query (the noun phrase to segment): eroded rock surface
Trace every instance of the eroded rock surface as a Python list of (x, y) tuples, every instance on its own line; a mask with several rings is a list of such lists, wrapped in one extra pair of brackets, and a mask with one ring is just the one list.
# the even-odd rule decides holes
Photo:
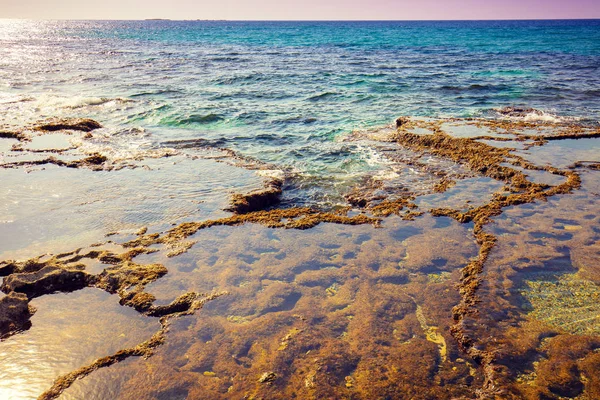
[[(281, 194), (281, 181), (268, 184), (266, 189), (232, 197), (231, 216), (217, 219), (186, 222), (159, 233), (141, 229), (123, 244), (123, 253), (77, 250), (45, 259), (0, 263), (0, 275), (6, 276), (1, 288), (17, 312), (8, 334), (26, 326), (29, 297), (93, 286), (118, 295), (122, 304), (149, 316), (160, 318), (162, 328), (151, 339), (60, 377), (41, 399), (56, 398), (79, 378), (132, 356), (155, 356), (145, 364), (126, 367), (136, 372), (123, 391), (124, 398), (149, 398), (179, 394), (192, 398), (399, 398), (407, 395), (417, 398), (533, 398), (595, 397), (600, 391), (599, 340), (594, 329), (586, 330), (581, 321), (589, 315), (588, 309), (554, 319), (549, 311), (554, 303), (545, 293), (569, 294), (579, 299), (564, 303), (594, 309), (599, 279), (594, 258), (578, 249), (594, 249), (598, 240), (593, 204), (583, 203), (592, 210), (576, 220), (559, 219), (542, 226), (538, 217), (524, 230), (507, 225), (496, 232), (491, 226), (510, 209), (547, 203), (594, 189), (598, 160), (581, 160), (567, 168), (539, 165), (497, 143), (518, 142), (534, 148), (550, 141), (600, 137), (598, 128), (563, 124), (535, 124), (530, 122), (471, 120), (467, 123), (487, 131), (480, 136), (456, 137), (444, 125), (458, 120), (420, 120), (403, 117), (396, 121), (396, 130), (383, 137), (369, 138), (411, 150), (410, 167), (429, 168), (419, 157), (434, 157), (461, 166), (454, 174), (439, 168), (426, 171), (437, 178), (428, 192), (443, 194), (465, 177), (484, 177), (503, 187), (475, 206), (421, 209), (415, 204), (419, 194), (402, 190), (390, 197), (375, 188), (368, 193), (351, 192), (347, 199), (355, 208), (326, 212), (310, 208), (271, 209)], [(173, 333), (174, 345), (165, 340), (169, 325), (179, 316), (191, 314), (222, 293), (173, 292), (162, 305), (145, 289), (169, 272), (164, 260), (188, 257), (180, 266), (184, 272), (201, 271), (206, 282), (191, 282), (213, 288), (232, 288), (232, 292), (212, 310)], [(288, 238), (285, 247), (275, 228), (307, 230), (322, 223), (343, 225), (347, 232), (303, 243)], [(573, 261), (568, 273), (580, 273), (574, 282), (560, 277), (526, 280), (521, 272), (551, 265), (560, 276), (566, 267), (558, 261), (566, 253)], [(404, 224), (379, 243), (368, 230), (392, 220)], [(108, 264), (100, 274), (89, 274), (78, 264), (87, 258)], [(542, 171), (560, 178), (556, 184), (534, 182), (526, 171)], [(503, 111), (509, 117), (521, 117), (534, 111), (513, 109)], [(203, 240), (215, 245), (204, 254), (193, 245)], [(550, 255), (528, 249), (546, 245), (553, 239)], [(153, 381), (152, 393), (138, 393), (147, 378)], [(263, 230), (236, 233), (253, 225)], [(89, 164), (102, 165), (101, 156), (89, 160)], [(146, 260), (165, 253), (161, 262)], [(211, 238), (212, 231), (221, 232), (220, 240)], [(364, 226), (360, 235), (349, 228)], [(265, 236), (253, 241), (255, 231)], [(517, 305), (524, 297), (530, 304)]]
[(266, 188), (243, 194), (234, 194), (231, 199), (230, 203), (231, 205), (225, 210), (231, 211), (237, 214), (245, 214), (250, 212), (263, 210), (276, 204), (277, 204), (282, 193), (282, 186), (283, 182), (278, 180), (274, 180), (266, 184)]
[(0, 299), (0, 340), (6, 336), (28, 329), (31, 325), (30, 318), (36, 310), (33, 307), (29, 305), (29, 300), (25, 294), (21, 293), (12, 292)]
[(62, 119), (36, 125), (33, 129), (43, 131), (51, 131), (69, 130), (89, 132), (103, 127), (99, 122), (91, 119), (81, 119), (75, 118), (73, 119)]

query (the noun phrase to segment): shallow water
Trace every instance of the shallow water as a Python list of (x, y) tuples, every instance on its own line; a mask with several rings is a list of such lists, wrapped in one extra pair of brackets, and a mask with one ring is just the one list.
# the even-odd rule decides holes
[[(24, 256), (17, 251), (22, 248), (39, 253), (68, 251), (72, 249), (73, 243), (72, 238), (83, 237), (82, 245), (105, 241), (107, 233), (129, 229), (136, 232), (140, 227), (151, 225), (156, 229), (163, 229), (169, 225), (182, 222), (186, 219), (219, 215), (227, 204), (227, 194), (236, 191), (248, 191), (261, 187), (262, 179), (249, 171), (208, 160), (190, 160), (184, 157), (173, 157), (164, 159), (148, 160), (136, 169), (123, 169), (119, 171), (102, 172), (79, 169), (68, 169), (55, 166), (36, 167), (30, 174), (18, 169), (1, 170), (0, 174), (4, 184), (0, 195), (1, 213), (5, 219), (0, 226), (0, 233), (4, 240), (0, 253), (2, 259)], [(200, 187), (195, 182), (203, 182)]]
[(600, 152), (600, 139), (596, 138), (589, 139), (567, 140), (555, 142), (551, 142), (542, 147), (536, 148), (534, 147), (515, 154), (521, 154), (526, 158), (534, 162), (539, 165), (552, 165), (561, 168), (569, 167), (577, 161), (593, 161), (597, 159)]
[(38, 309), (32, 320), (33, 328), (25, 334), (20, 334), (3, 341), (0, 353), (0, 363), (3, 367), (1, 372), (0, 397), (7, 399), (30, 399), (36, 397), (51, 385), (56, 376), (63, 374), (89, 363), (97, 358), (111, 354), (120, 349), (135, 345), (141, 338), (150, 337), (158, 327), (158, 322), (154, 319), (141, 316), (133, 310), (121, 307), (115, 297), (95, 289), (86, 289), (81, 291), (67, 294), (57, 294), (34, 300), (31, 304)]

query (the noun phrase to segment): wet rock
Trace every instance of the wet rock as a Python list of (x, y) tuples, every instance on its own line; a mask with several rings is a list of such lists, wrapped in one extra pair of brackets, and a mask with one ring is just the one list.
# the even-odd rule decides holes
[(95, 153), (83, 159), (72, 162), (66, 164), (67, 167), (78, 168), (84, 166), (90, 167), (91, 166), (97, 166), (102, 164), (107, 161), (107, 157), (104, 156), (98, 153)]
[(532, 113), (541, 114), (541, 112), (532, 108), (521, 107), (513, 106), (508, 106), (496, 110), (499, 114), (504, 116), (511, 117), (524, 117)]
[(44, 159), (29, 161), (21, 161), (10, 163), (2, 164), (2, 168), (13, 168), (29, 166), (37, 166), (51, 164), (62, 167), (73, 168), (88, 168), (94, 170), (103, 170), (103, 165), (108, 159), (104, 156), (98, 153), (95, 153), (85, 158), (73, 161), (65, 161), (52, 156)]
[(225, 211), (231, 211), (237, 214), (243, 214), (255, 211), (263, 210), (278, 203), (282, 190), (281, 186), (283, 182), (279, 180), (273, 180), (267, 184), (265, 189), (258, 190), (243, 194), (234, 194), (231, 199), (230, 206)]
[(33, 307), (29, 305), (29, 301), (26, 295), (22, 293), (11, 292), (0, 300), (0, 338), (2, 338), (17, 332), (28, 329), (31, 325), (30, 318), (36, 310)]
[(445, 177), (441, 179), (439, 183), (438, 183), (434, 186), (433, 190), (438, 193), (442, 193), (446, 191), (450, 188), (454, 186), (457, 182), (453, 180)]
[(145, 312), (151, 308), (153, 303), (156, 299), (155, 296), (145, 292), (133, 292), (129, 293), (121, 299), (121, 304), (129, 306), (133, 308), (139, 312)]
[(404, 125), (410, 121), (410, 117), (403, 116), (398, 118), (395, 121), (396, 127), (398, 128)]
[(13, 291), (26, 294), (29, 299), (58, 291), (67, 292), (81, 289), (88, 286), (92, 276), (77, 267), (65, 268), (54, 266), (46, 266), (38, 271), (29, 273), (16, 273), (4, 278), (2, 285), (0, 285), (0, 290), (6, 293)]
[(363, 208), (367, 206), (368, 202), (368, 200), (363, 197), (360, 197), (354, 194), (350, 195), (347, 195), (346, 198), (349, 204), (356, 207)]
[(21, 141), (27, 140), (27, 138), (24, 134), (20, 132), (4, 131), (0, 131), (0, 138), (15, 139)]
[(388, 216), (393, 214), (400, 215), (400, 211), (402, 211), (405, 207), (411, 209), (416, 208), (416, 205), (411, 201), (415, 198), (411, 196), (399, 198), (395, 200), (385, 200), (375, 205), (370, 207), (372, 214), (378, 216)]
[(17, 267), (17, 265), (13, 262), (7, 261), (4, 261), (0, 262), (0, 276), (5, 276), (9, 275), (13, 273)]
[(34, 127), (34, 130), (45, 131), (73, 130), (78, 131), (88, 132), (92, 131), (96, 129), (103, 128), (101, 124), (91, 119), (81, 119), (77, 118), (75, 119), (63, 119), (42, 124)]
[(168, 305), (162, 306), (152, 306), (147, 315), (156, 317), (160, 317), (177, 313), (183, 313), (193, 308), (194, 303), (204, 296), (196, 293), (187, 293), (180, 296)]
[(105, 269), (97, 278), (96, 286), (105, 290), (111, 293), (116, 293), (132, 287), (136, 287), (141, 290), (147, 284), (153, 282), (166, 274), (167, 270), (163, 265), (155, 264), (142, 265), (131, 262), (127, 262)]

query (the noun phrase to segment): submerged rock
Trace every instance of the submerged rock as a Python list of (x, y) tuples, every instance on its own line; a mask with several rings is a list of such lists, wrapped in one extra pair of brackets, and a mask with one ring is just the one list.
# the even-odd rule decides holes
[(96, 129), (103, 128), (101, 124), (91, 119), (84, 119), (76, 118), (74, 119), (63, 119), (42, 124), (34, 127), (34, 130), (47, 131), (72, 130), (79, 131), (88, 132), (92, 131)]
[(16, 332), (28, 329), (31, 326), (30, 317), (34, 314), (35, 310), (32, 306), (29, 306), (27, 295), (20, 293), (11, 292), (6, 296), (0, 299), (0, 338), (10, 335)]
[(276, 380), (277, 376), (274, 372), (266, 372), (259, 378), (258, 382), (261, 383), (263, 383), (269, 385), (270, 385)]
[(194, 309), (196, 303), (203, 298), (202, 294), (195, 293), (193, 292), (189, 292), (178, 297), (171, 303), (167, 305), (159, 306), (153, 306), (148, 310), (146, 314), (150, 316), (158, 317), (162, 317), (167, 315), (171, 315), (179, 313), (185, 313), (190, 311)]

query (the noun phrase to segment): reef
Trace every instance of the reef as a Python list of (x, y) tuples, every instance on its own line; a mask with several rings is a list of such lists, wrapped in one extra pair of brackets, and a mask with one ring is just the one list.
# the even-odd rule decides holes
[[(24, 310), (34, 311), (28, 304), (29, 299), (57, 292), (69, 292), (88, 287), (95, 287), (119, 296), (121, 304), (132, 308), (145, 315), (160, 318), (162, 328), (150, 339), (132, 348), (122, 350), (111, 356), (99, 359), (91, 364), (57, 379), (53, 387), (43, 394), (39, 399), (52, 399), (57, 397), (76, 380), (100, 368), (109, 366), (132, 356), (147, 357), (164, 342), (170, 319), (191, 314), (203, 306), (205, 302), (217, 298), (227, 292), (204, 294), (191, 292), (181, 295), (167, 305), (155, 305), (156, 297), (144, 291), (145, 287), (166, 274), (168, 270), (162, 264), (139, 264), (131, 261), (141, 254), (151, 254), (158, 250), (148, 247), (155, 244), (165, 244), (172, 249), (168, 256), (180, 255), (194, 244), (184, 240), (201, 230), (214, 226), (235, 226), (247, 223), (256, 223), (271, 227), (283, 227), (291, 229), (307, 229), (324, 222), (352, 225), (378, 223), (380, 219), (359, 215), (350, 217), (341, 214), (325, 213), (306, 208), (291, 209), (252, 212), (225, 218), (194, 223), (185, 223), (162, 234), (148, 234), (146, 229), (140, 229), (137, 233), (138, 238), (123, 244), (124, 252), (120, 254), (96, 249), (86, 251), (79, 249), (49, 257), (44, 256), (20, 262), (14, 261), (3, 261), (0, 265), (0, 275), (5, 277), (0, 289), (8, 294), (5, 298), (20, 303), (19, 313), (7, 313), (3, 328), (7, 336), (30, 327)], [(111, 265), (95, 276), (85, 271), (84, 260), (95, 260)], [(281, 301), (287, 301), (285, 295)]]
[[(96, 121), (89, 119), (73, 118), (75, 119), (62, 119), (52, 120), (26, 127), (16, 132), (8, 131), (4, 131), (0, 132), (0, 138), (18, 139), (21, 142), (31, 142), (35, 137), (49, 133), (61, 131), (69, 135), (73, 132), (85, 132), (84, 138), (90, 139), (91, 131), (102, 128), (102, 125)], [(61, 167), (74, 168), (85, 168), (97, 171), (104, 170), (112, 170), (116, 168), (112, 165), (110, 165), (108, 157), (97, 152), (90, 154), (82, 154), (82, 158), (75, 160), (63, 160), (53, 156), (40, 159), (31, 159), (8, 162), (4, 162), (0, 164), (0, 168), (15, 168), (54, 165)], [(50, 153), (61, 154), (77, 148), (77, 146), (72, 146), (66, 149), (57, 148), (37, 149), (30, 149), (24, 148), (20, 143), (12, 147), (12, 153)]]
[[(152, 338), (132, 348), (121, 350), (113, 355), (99, 359), (92, 363), (57, 379), (52, 387), (38, 398), (43, 399), (55, 399), (76, 380), (99, 368), (106, 367), (132, 356), (149, 357), (153, 350), (164, 342), (170, 319), (185, 315), (189, 315), (200, 309), (206, 302), (225, 294), (225, 292), (205, 294), (192, 292), (181, 295), (168, 305), (154, 305), (155, 297), (143, 291), (146, 285), (155, 281), (168, 272), (163, 265), (141, 265), (131, 262), (132, 258), (140, 254), (151, 253), (154, 249), (136, 248), (120, 254), (95, 250), (84, 252), (80, 249), (70, 252), (57, 255), (44, 260), (39, 257), (22, 262), (6, 261), (0, 263), (0, 276), (4, 276), (0, 290), (8, 295), (0, 299), (0, 334), (5, 338), (20, 331), (28, 329), (31, 325), (29, 319), (35, 310), (28, 302), (33, 298), (57, 292), (70, 292), (88, 287), (94, 287), (119, 295), (121, 304), (132, 308), (145, 315), (160, 318), (161, 328)], [(99, 261), (112, 265), (97, 275), (87, 273), (81, 261), (86, 259)]]
[(237, 214), (232, 216), (214, 220), (208, 220), (200, 222), (191, 222), (183, 223), (162, 234), (157, 233), (149, 234), (142, 232), (136, 238), (122, 244), (126, 247), (149, 246), (155, 244), (165, 244), (173, 250), (168, 254), (172, 256), (179, 255), (188, 250), (194, 242), (185, 242), (184, 240), (201, 230), (216, 226), (238, 226), (247, 223), (253, 223), (262, 225), (272, 228), (303, 229), (309, 229), (321, 223), (332, 223), (346, 225), (378, 224), (380, 219), (362, 214), (351, 216), (328, 212), (323, 212), (309, 208), (291, 208), (287, 209), (279, 209), (251, 212), (244, 214)]
[[(497, 241), (497, 237), (484, 231), (485, 225), (491, 222), (492, 218), (501, 214), (503, 209), (511, 206), (529, 203), (559, 194), (567, 194), (580, 187), (581, 181), (579, 175), (573, 171), (562, 171), (549, 166), (538, 167), (520, 157), (513, 155), (510, 149), (494, 147), (469, 138), (455, 138), (443, 132), (438, 124), (430, 125), (432, 134), (421, 135), (410, 132), (411, 124), (407, 122), (399, 126), (398, 133), (392, 137), (399, 144), (417, 151), (424, 151), (462, 163), (481, 175), (505, 182), (509, 184), (503, 192), (496, 193), (491, 201), (482, 206), (463, 212), (452, 209), (433, 209), (429, 212), (435, 216), (445, 216), (453, 218), (462, 223), (474, 222), (473, 233), (480, 248), (478, 257), (463, 268), (460, 288), (461, 302), (453, 308), (454, 325), (451, 330), (454, 337), (466, 353), (481, 365), (486, 379), (481, 391), (491, 397), (497, 389), (497, 370), (494, 365), (494, 353), (481, 350), (475, 346), (475, 339), (467, 335), (463, 321), (470, 315), (477, 312), (477, 292), (481, 283), (481, 276), (486, 262)], [(524, 173), (506, 164), (530, 170), (543, 170), (566, 177), (565, 182), (554, 187), (529, 181)], [(564, 134), (564, 139), (572, 137)]]
[[(121, 304), (160, 321), (161, 329), (148, 340), (105, 357), (58, 378), (41, 399), (55, 399), (78, 379), (109, 365), (132, 372), (122, 398), (156, 398), (174, 396), (193, 398), (506, 398), (547, 399), (596, 397), (600, 394), (598, 325), (586, 325), (596, 312), (600, 280), (596, 266), (598, 234), (593, 206), (586, 205), (576, 219), (551, 213), (547, 223), (538, 214), (558, 201), (562, 210), (572, 197), (583, 202), (578, 194), (598, 169), (598, 160), (578, 161), (565, 168), (536, 164), (513, 147), (493, 146), (491, 142), (515, 143), (536, 149), (550, 141), (600, 137), (597, 127), (512, 120), (418, 119), (399, 117), (392, 132), (368, 138), (385, 144), (391, 158), (395, 147), (413, 152), (402, 160), (412, 167), (421, 168), (435, 178), (425, 191), (398, 190), (391, 196), (371, 181), (372, 191), (354, 190), (345, 196), (351, 206), (330, 211), (306, 207), (281, 208), (282, 180), (268, 180), (264, 189), (231, 196), (230, 216), (182, 223), (156, 233), (145, 228), (124, 236), (121, 253), (95, 248), (0, 264), (1, 287), (0, 320), (4, 337), (29, 328), (32, 309), (28, 300), (51, 293), (94, 287), (118, 296)], [(419, 197), (424, 194), (442, 197), (448, 192), (460, 190), (460, 180), (467, 177), (496, 182), (492, 194), (472, 206), (420, 208)], [(166, 302), (147, 291), (147, 286), (157, 284), (170, 270), (178, 275), (178, 284), (167, 290)], [(453, 136), (451, 129), (454, 123), (464, 123), (490, 133), (468, 137)], [(498, 111), (509, 118), (523, 118), (536, 110), (512, 108)], [(221, 301), (210, 304), (199, 318), (182, 321), (177, 317), (193, 314), (207, 302), (225, 294)], [(98, 275), (86, 271), (85, 260), (95, 260), (107, 265)], [(418, 157), (430, 157), (448, 162), (432, 170)], [(536, 182), (531, 176), (535, 172), (558, 178), (552, 184)], [(101, 166), (108, 161), (96, 154), (87, 164), (82, 162), (77, 167)], [(133, 356), (148, 358), (153, 358), (126, 367), (118, 362)], [(310, 229), (322, 224), (317, 235), (290, 231)], [(196, 293), (197, 286), (229, 290)], [(152, 390), (141, 394), (135, 391), (152, 381)], [(443, 168), (453, 162), (460, 167), (450, 173)]]
[(511, 117), (525, 117), (530, 114), (535, 113), (540, 112), (532, 108), (524, 107), (507, 106), (496, 110), (499, 114), (504, 116)]
[[(171, 319), (186, 315), (192, 314), (203, 307), (205, 303), (218, 297), (226, 293), (216, 293), (210, 295), (188, 294), (187, 301), (179, 301), (180, 304), (185, 304), (184, 308), (180, 306), (170, 307), (163, 315), (160, 320), (161, 325), (161, 329), (148, 340), (137, 345), (137, 346), (119, 351), (113, 355), (101, 358), (88, 365), (60, 377), (56, 380), (51, 388), (43, 393), (37, 398), (40, 400), (48, 400), (55, 399), (61, 395), (75, 380), (80, 379), (100, 368), (107, 367), (131, 357), (148, 357), (152, 355), (154, 350), (164, 343)], [(152, 316), (160, 316), (161, 312), (157, 314)]]

